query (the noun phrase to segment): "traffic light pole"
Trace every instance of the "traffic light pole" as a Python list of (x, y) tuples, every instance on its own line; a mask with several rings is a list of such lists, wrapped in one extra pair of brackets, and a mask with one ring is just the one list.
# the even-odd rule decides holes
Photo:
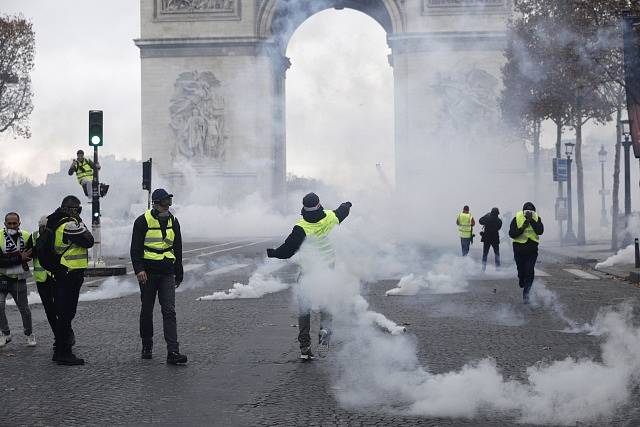
[(98, 146), (94, 146), (94, 171), (92, 185), (92, 233), (94, 237), (93, 256), (93, 266), (98, 267), (104, 265), (101, 252), (101, 235), (100, 212), (100, 195), (99, 172), (98, 168), (95, 166), (99, 164), (98, 155)]

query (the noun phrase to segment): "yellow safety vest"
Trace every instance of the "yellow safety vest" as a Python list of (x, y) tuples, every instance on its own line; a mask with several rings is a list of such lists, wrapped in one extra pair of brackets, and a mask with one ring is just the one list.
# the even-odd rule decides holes
[(57, 254), (62, 254), (60, 263), (70, 271), (74, 270), (85, 269), (88, 267), (88, 250), (73, 243), (64, 243), (64, 232), (67, 222), (74, 222), (78, 223), (78, 221), (72, 218), (66, 218), (64, 222), (57, 227), (55, 234), (54, 249)]
[[(529, 240), (539, 243), (540, 239), (533, 229), (533, 227), (529, 224), (522, 234), (515, 238), (513, 238), (513, 243), (525, 244)], [(518, 229), (522, 227), (526, 219), (523, 211), (516, 212), (516, 226)], [(534, 212), (532, 216), (532, 221), (538, 222), (538, 214)]]
[[(25, 272), (21, 264), (5, 268), (0, 268), (0, 274), (14, 279), (24, 279), (30, 275), (29, 271)], [(0, 233), (0, 248), (4, 254), (6, 252), (6, 230), (2, 229)], [(21, 234), (26, 246), (26, 244), (31, 234), (26, 231), (21, 230)]]
[(465, 212), (459, 214), (458, 219), (458, 224), (459, 236), (462, 238), (472, 238), (472, 225), (471, 227), (473, 216), (469, 213), (463, 213)]
[(173, 229), (171, 216), (168, 219), (166, 230), (166, 234), (163, 238), (159, 220), (152, 215), (150, 210), (145, 212), (145, 217), (147, 224), (147, 231), (144, 240), (144, 253), (143, 258), (148, 260), (161, 261), (166, 258), (175, 261), (176, 257), (173, 249), (173, 245), (175, 237), (175, 233)]
[(83, 162), (78, 162), (76, 168), (76, 176), (79, 184), (86, 177), (89, 181), (93, 181), (93, 169), (89, 163), (85, 160), (81, 161)]
[[(42, 283), (47, 281), (48, 276), (51, 276), (51, 273), (43, 268), (40, 264), (39, 260), (36, 255), (33, 259), (33, 265), (34, 269), (33, 271), (34, 281)], [(37, 241), (39, 237), (39, 231), (32, 232), (32, 237), (33, 247), (35, 248)]]
[(333, 267), (335, 263), (335, 252), (329, 240), (329, 234), (334, 227), (339, 224), (339, 220), (332, 210), (324, 210), (325, 217), (316, 223), (312, 223), (302, 219), (295, 224), (304, 230), (306, 236), (305, 243), (307, 243), (319, 254), (329, 267)]

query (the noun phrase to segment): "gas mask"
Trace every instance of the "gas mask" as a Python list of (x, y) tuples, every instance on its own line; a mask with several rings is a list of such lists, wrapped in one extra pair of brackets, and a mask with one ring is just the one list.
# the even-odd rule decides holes
[(6, 230), (8, 235), (11, 236), (16, 236), (18, 234), (18, 230), (16, 229), (8, 229)]

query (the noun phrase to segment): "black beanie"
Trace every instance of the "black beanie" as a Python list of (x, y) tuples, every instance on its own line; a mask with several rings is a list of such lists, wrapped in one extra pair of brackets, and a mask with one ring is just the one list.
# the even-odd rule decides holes
[(523, 206), (523, 210), (527, 210), (536, 211), (536, 208), (532, 202), (525, 202)]
[[(310, 208), (312, 209), (319, 205), (320, 201), (319, 197), (314, 193), (312, 192), (304, 196), (302, 201), (304, 209), (305, 208)], [(311, 209), (307, 209), (305, 210), (309, 210)]]

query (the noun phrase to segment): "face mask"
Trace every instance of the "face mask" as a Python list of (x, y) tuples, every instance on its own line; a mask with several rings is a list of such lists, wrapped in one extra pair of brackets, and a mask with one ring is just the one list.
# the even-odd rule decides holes
[(158, 212), (158, 217), (164, 218), (169, 217), (170, 213), (171, 212), (167, 211), (165, 212)]
[(18, 230), (16, 229), (8, 229), (7, 231), (8, 235), (13, 236), (17, 235), (18, 234)]

